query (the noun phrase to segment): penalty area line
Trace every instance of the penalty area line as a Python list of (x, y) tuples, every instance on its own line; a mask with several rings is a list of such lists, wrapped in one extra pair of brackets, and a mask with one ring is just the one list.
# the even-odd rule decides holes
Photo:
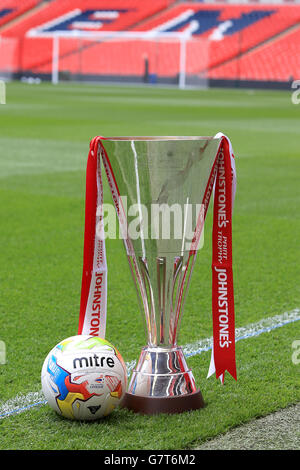
[[(236, 336), (236, 342), (245, 339), (258, 336), (264, 333), (270, 332), (283, 326), (300, 320), (300, 309), (297, 308), (289, 312), (263, 319), (258, 322), (250, 324), (244, 327), (236, 328), (235, 332)], [(37, 406), (41, 406), (47, 403), (41, 390), (38, 392), (31, 392), (26, 395), (22, 394), (18, 394), (17, 396), (2, 403), (0, 401), (0, 419), (3, 419), (13, 415), (22, 413)], [(213, 343), (213, 337), (186, 344), (183, 348), (184, 353), (187, 358), (195, 356), (212, 349)], [(129, 375), (135, 366), (136, 362), (132, 361), (126, 363), (128, 375)]]

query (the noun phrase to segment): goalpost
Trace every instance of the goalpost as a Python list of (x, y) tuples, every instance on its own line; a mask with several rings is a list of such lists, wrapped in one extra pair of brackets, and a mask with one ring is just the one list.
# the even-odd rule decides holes
[(8, 81), (12, 79), (15, 72), (16, 72), (18, 64), (17, 48), (18, 44), (18, 40), (14, 38), (8, 38), (0, 36), (0, 81)]
[(133, 82), (160, 83), (176, 85), (183, 89), (188, 86), (207, 87), (208, 78), (207, 74), (209, 54), (209, 40), (195, 38), (188, 32), (177, 33), (165, 33), (156, 31), (146, 32), (93, 32), (71, 31), (69, 34), (59, 32), (51, 36), (53, 40), (52, 45), (52, 66), (51, 75), (53, 84), (57, 84), (63, 76), (71, 80), (83, 80)]

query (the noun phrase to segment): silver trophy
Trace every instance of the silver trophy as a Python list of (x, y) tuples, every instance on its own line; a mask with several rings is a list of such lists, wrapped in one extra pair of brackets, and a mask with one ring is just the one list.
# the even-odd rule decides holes
[(220, 138), (204, 137), (108, 137), (102, 143), (110, 162), (119, 193), (127, 207), (126, 223), (122, 220), (123, 231), (126, 224), (126, 232), (123, 236), (130, 266), (144, 318), (147, 338), (147, 345), (143, 348), (138, 362), (132, 374), (128, 389), (123, 401), (122, 406), (141, 413), (150, 414), (162, 412), (175, 413), (201, 408), (204, 404), (201, 392), (196, 386), (193, 374), (186, 362), (182, 348), (177, 343), (177, 339), (185, 301), (192, 272), (200, 242), (200, 234), (204, 224), (203, 202), (220, 141)]

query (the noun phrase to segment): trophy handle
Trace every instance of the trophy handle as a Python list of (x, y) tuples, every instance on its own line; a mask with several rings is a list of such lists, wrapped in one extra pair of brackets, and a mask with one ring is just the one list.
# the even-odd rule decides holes
[[(176, 346), (180, 320), (191, 274), (194, 262), (190, 263), (190, 255), (185, 263), (184, 256), (175, 256), (162, 256), (156, 257), (154, 261), (155, 265), (149, 274), (149, 264), (146, 258), (141, 256), (137, 257), (138, 272), (140, 283), (136, 278), (136, 271), (131, 269), (138, 297), (141, 300), (140, 305), (145, 324), (147, 340), (147, 344), (152, 347), (172, 347)], [(155, 270), (155, 277), (153, 274)], [(129, 262), (131, 266), (130, 258)]]
[(146, 294), (146, 300), (147, 298), (146, 306), (144, 302), (144, 304), (146, 327), (146, 331), (148, 338), (148, 344), (154, 346), (157, 344), (157, 333), (155, 317), (155, 307), (153, 290), (151, 285), (149, 273), (148, 271), (147, 260), (142, 257), (138, 257), (139, 264), (141, 271), (141, 277), (143, 284), (144, 290)]

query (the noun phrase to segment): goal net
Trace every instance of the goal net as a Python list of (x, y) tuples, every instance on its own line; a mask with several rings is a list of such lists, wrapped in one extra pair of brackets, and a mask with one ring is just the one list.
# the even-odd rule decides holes
[(51, 81), (56, 84), (61, 80), (78, 80), (105, 81), (176, 85), (182, 88), (188, 86), (207, 87), (207, 70), (209, 55), (209, 41), (204, 39), (198, 39), (178, 33), (159, 33), (154, 36), (147, 33), (122, 32), (117, 33), (99, 33), (95, 35), (65, 36), (57, 35), (53, 37)]

